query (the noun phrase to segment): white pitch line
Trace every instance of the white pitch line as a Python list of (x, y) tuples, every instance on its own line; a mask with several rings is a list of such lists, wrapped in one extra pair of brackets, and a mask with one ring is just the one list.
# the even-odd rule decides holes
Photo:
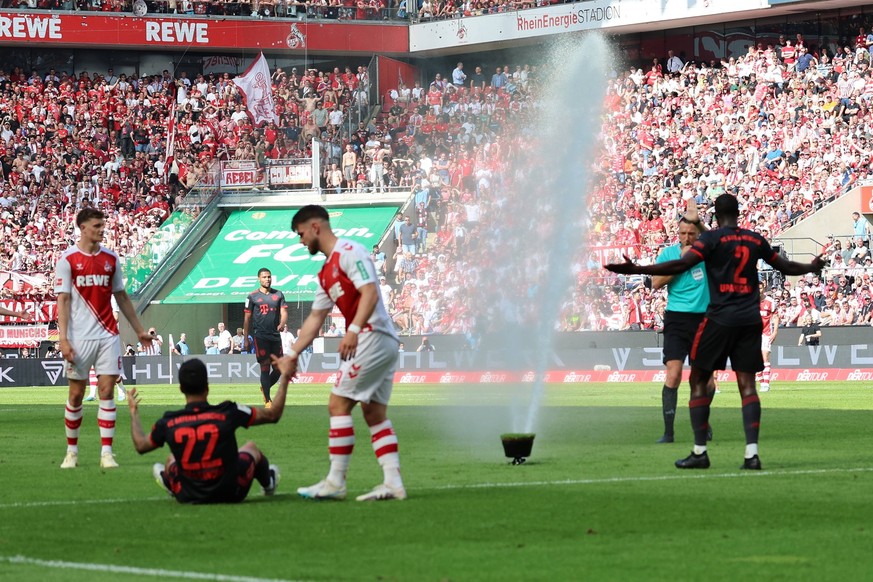
[[(673, 475), (618, 477), (540, 481), (528, 481), (452, 484), (416, 488), (412, 491), (437, 491), (475, 489), (490, 489), (553, 486), (582, 485), (669, 481), (688, 479), (697, 479), (701, 480), (712, 479), (770, 477), (873, 472), (873, 467), (857, 467), (855, 468), (844, 468), (772, 471), (750, 471), (727, 473), (693, 472), (679, 472)], [(139, 498), (115, 499), (71, 500), (20, 502), (0, 504), (0, 509), (32, 508), (89, 504), (105, 504), (128, 503), (134, 501), (170, 501), (166, 496)], [(277, 493), (275, 497), (293, 496), (289, 493)]]
[(836, 473), (873, 472), (873, 467), (860, 467), (856, 468), (836, 469), (821, 469), (774, 471), (753, 471), (738, 473), (696, 473), (684, 472), (673, 475), (599, 478), (589, 479), (576, 479), (545, 481), (527, 481), (496, 483), (453, 484), (421, 488), (417, 490), (448, 490), (509, 488), (538, 486), (586, 485), (620, 483), (649, 482), (694, 479), (744, 478), (753, 477), (780, 476), (814, 475)]
[[(107, 504), (128, 503), (135, 501), (159, 501), (176, 503), (168, 495), (155, 497), (102, 499), (74, 500), (38, 501), (28, 502), (16, 502), (0, 504), (0, 510), (7, 509), (32, 508), (63, 506), (88, 504), (95, 505)], [(289, 493), (277, 493), (273, 497), (280, 497), (290, 495)]]
[(272, 579), (197, 572), (181, 571), (151, 568), (144, 568), (107, 564), (71, 562), (67, 561), (45, 560), (16, 555), (17, 556), (0, 556), (0, 562), (66, 570), (79, 570), (114, 573), (166, 578), (167, 577), (197, 580), (206, 580), (222, 582), (293, 582), (285, 579)]
[[(0, 504), (0, 509), (29, 508), (76, 505), (85, 505), (89, 504), (94, 505), (124, 503), (129, 503), (132, 499), (117, 499), (97, 499), (75, 500), (42, 501), (26, 502), (17, 502)], [(148, 497), (140, 498), (139, 501), (169, 500), (168, 496), (160, 497)]]

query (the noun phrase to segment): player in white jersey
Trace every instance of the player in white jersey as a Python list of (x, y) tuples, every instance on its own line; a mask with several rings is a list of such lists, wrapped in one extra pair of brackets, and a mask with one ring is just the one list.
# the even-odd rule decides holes
[(58, 324), (61, 353), (67, 362), (66, 371), (69, 382), (69, 394), (65, 409), (67, 452), (60, 468), (75, 468), (78, 463), (78, 437), (83, 414), (82, 402), (91, 366), (95, 368), (98, 379), (99, 407), (98, 416), (102, 445), (100, 463), (101, 468), (114, 468), (118, 466), (112, 451), (116, 414), (116, 408), (113, 396), (116, 378), (121, 374), (121, 345), (116, 318), (113, 314), (111, 296), (115, 297), (119, 308), (144, 344), (152, 340), (139, 321), (131, 301), (124, 289), (118, 255), (100, 245), (104, 236), (105, 218), (101, 211), (88, 206), (77, 214), (76, 223), (80, 231), (79, 241), (63, 253), (57, 263), (54, 290), (58, 298)]
[(302, 497), (317, 499), (343, 499), (346, 495), (346, 475), (355, 440), (351, 412), (359, 402), (370, 431), (372, 445), (384, 475), (384, 481), (368, 493), (356, 498), (360, 501), (406, 499), (406, 494), (400, 474), (397, 438), (387, 412), (398, 355), (399, 340), (381, 298), (375, 266), (366, 248), (354, 241), (338, 238), (331, 229), (328, 212), (322, 206), (310, 205), (300, 209), (292, 219), (291, 227), (312, 255), (322, 252), (327, 258), (318, 276), (319, 286), (311, 311), (286, 359), (290, 359), (296, 372), (298, 354), (309, 346), (318, 334), (335, 303), (349, 324), (338, 348), (343, 362), (329, 399), (330, 428), (329, 437), (330, 470), (326, 478), (312, 486), (297, 489)]

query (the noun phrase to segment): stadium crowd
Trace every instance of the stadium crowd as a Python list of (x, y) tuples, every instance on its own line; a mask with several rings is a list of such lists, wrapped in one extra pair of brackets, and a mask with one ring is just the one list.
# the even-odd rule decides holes
[[(285, 0), (143, 0), (141, 5), (150, 13), (227, 16), (299, 18), (309, 18), (331, 20), (379, 20), (398, 19), (427, 20), (456, 18), (494, 14), (550, 5), (554, 3), (547, 0), (310, 0), (303, 1)], [(112, 13), (135, 11), (136, 0), (3, 0), (2, 8), (80, 11)]]
[[(750, 46), (747, 54), (717, 63), (676, 63), (668, 70), (656, 61), (646, 70), (635, 68), (614, 80), (606, 105), (608, 112), (602, 135), (610, 157), (604, 160), (604, 181), (592, 200), (592, 244), (598, 254), (594, 262), (619, 260), (623, 252), (645, 261), (653, 261), (660, 246), (675, 236), (676, 219), (684, 210), (686, 199), (693, 197), (711, 218), (711, 200), (727, 191), (739, 197), (746, 226), (771, 239), (856, 184), (869, 180), (872, 142), (870, 101), (873, 96), (870, 53), (873, 38), (861, 30), (853, 46), (846, 46), (831, 56), (826, 50), (806, 46), (801, 35), (772, 46)], [(869, 248), (869, 226), (863, 218), (847, 217), (833, 245), (853, 248), (834, 260), (822, 279), (806, 278), (769, 291), (780, 307), (780, 322), (796, 326), (806, 311), (826, 324), (870, 324), (871, 298)], [(631, 295), (629, 301), (589, 294), (586, 300), (600, 305), (588, 315), (590, 328), (606, 313), (606, 327), (656, 327), (664, 302), (663, 294), (631, 280), (623, 288), (613, 279), (615, 294)], [(832, 317), (830, 305), (839, 313)]]
[[(693, 197), (711, 223), (711, 202), (724, 191), (738, 195), (743, 206), (744, 225), (773, 240), (791, 225), (811, 215), (850, 188), (869, 179), (873, 137), (869, 104), (873, 94), (870, 52), (873, 40), (861, 30), (855, 43), (831, 57), (826, 50), (806, 47), (801, 36), (770, 46), (750, 46), (747, 54), (717, 63), (687, 63), (669, 53), (670, 71), (656, 59), (647, 71), (635, 67), (612, 79), (605, 104), (606, 114), (601, 133), (605, 154), (599, 161), (600, 178), (590, 197), (590, 255), (578, 260), (579, 283), (572, 299), (563, 306), (560, 330), (607, 329), (651, 329), (659, 326), (665, 303), (665, 292), (652, 290), (642, 279), (605, 276), (599, 265), (626, 255), (652, 262), (663, 245), (675, 240), (677, 218), (684, 212), (686, 201)], [(451, 138), (429, 150), (419, 165), (425, 180), (418, 188), (410, 221), (422, 228), (429, 213), (436, 214), (438, 227), (432, 241), (425, 246), (426, 232), (404, 242), (399, 219), (395, 237), (400, 242), (395, 262), (395, 288), (385, 296), (393, 301), (395, 320), (404, 332), (468, 332), (476, 320), (465, 301), (452, 300), (468, 282), (470, 252), (482, 260), (479, 244), (495, 231), (493, 205), (512, 184), (514, 155), (528, 148), (521, 126), (537, 107), (535, 72), (526, 67), (501, 67), (488, 79), (477, 69), (470, 92), (455, 85), (457, 69), (444, 79), (438, 74), (427, 89), (418, 87), (435, 128), (445, 126)], [(776, 300), (782, 325), (798, 325), (806, 313), (824, 325), (870, 325), (873, 306), (872, 265), (869, 249), (870, 226), (863, 217), (851, 217), (824, 249), (835, 257), (821, 279), (809, 277), (790, 283), (768, 275), (768, 294)], [(414, 109), (399, 121), (416, 131), (421, 114)], [(403, 102), (404, 87), (395, 93)]]
[[(253, 127), (229, 74), (127, 77), (115, 74), (0, 71), (0, 141), (4, 270), (49, 276), (57, 257), (75, 237), (72, 218), (83, 205), (101, 206), (109, 215), (107, 244), (130, 261), (146, 247), (155, 232), (216, 159), (257, 160), (308, 156), (311, 137), (324, 142), (325, 187), (364, 191), (398, 187), (413, 190), (413, 202), (393, 226), (398, 250), (391, 258), (374, 248), (374, 259), (385, 277), (381, 290), (395, 323), (403, 333), (470, 333), (479, 324), (464, 296), (499, 212), (529, 143), (530, 125), (539, 106), (540, 72), (532, 65), (501, 66), (487, 73), (458, 67), (412, 88), (402, 84), (389, 94), (390, 110), (348, 132), (349, 114), (367, 100), (367, 68), (274, 72), (272, 81), (279, 123)], [(603, 156), (596, 162), (598, 179), (589, 196), (589, 255), (576, 260), (577, 288), (561, 313), (560, 330), (651, 328), (658, 327), (665, 296), (639, 280), (609, 276), (599, 266), (626, 253), (646, 262), (675, 237), (676, 220), (692, 196), (711, 219), (710, 201), (725, 191), (739, 196), (746, 225), (772, 238), (869, 176), (873, 144), (869, 103), (873, 93), (868, 37), (860, 33), (858, 42), (831, 57), (822, 49), (800, 45), (752, 46), (745, 55), (718, 63), (683, 63), (679, 57), (618, 73), (610, 80), (601, 135)], [(779, 302), (781, 322), (796, 325), (807, 311), (825, 325), (871, 323), (869, 224), (848, 220), (828, 249), (835, 259), (823, 277), (783, 283), (769, 291)], [(177, 109), (174, 159), (166, 160), (166, 136), (174, 102)]]

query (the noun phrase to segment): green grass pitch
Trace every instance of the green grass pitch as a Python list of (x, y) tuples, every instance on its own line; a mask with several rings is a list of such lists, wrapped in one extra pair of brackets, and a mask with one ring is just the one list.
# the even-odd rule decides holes
[[(454, 580), (868, 580), (873, 570), (873, 464), (870, 451), (871, 388), (861, 383), (778, 384), (762, 397), (761, 474), (740, 472), (744, 441), (736, 387), (724, 385), (714, 404), (710, 470), (679, 472), (672, 463), (690, 451), (691, 435), (686, 407), (679, 410), (675, 445), (654, 445), (661, 433), (660, 386), (649, 384), (548, 385), (531, 459), (522, 466), (511, 466), (503, 455), (498, 435), (515, 430), (512, 403), (527, 399), (519, 387), (490, 385), (396, 386), (390, 413), (400, 441), (402, 469), (409, 496), (407, 501), (363, 504), (352, 499), (382, 480), (364, 423), (355, 411), (357, 442), (349, 474), (349, 501), (315, 502), (297, 498), (294, 490), (320, 480), (327, 471), (327, 386), (293, 386), (282, 422), (238, 432), (240, 442), (251, 437), (283, 471), (277, 497), (263, 498), (256, 484), (246, 503), (230, 506), (182, 506), (167, 498), (151, 479), (151, 465), (166, 458), (163, 450), (139, 457), (131, 447), (127, 407), (120, 403), (115, 448), (120, 469), (100, 471), (96, 405), (87, 402), (80, 441), (80, 467), (69, 472), (58, 469), (65, 447), (63, 416), (64, 388), (0, 389), (0, 580), (114, 581), (119, 580)], [(141, 387), (143, 424), (151, 424), (165, 409), (180, 407), (183, 399), (174, 386)], [(258, 401), (254, 386), (214, 386), (209, 400)], [(679, 402), (688, 399), (685, 384)]]

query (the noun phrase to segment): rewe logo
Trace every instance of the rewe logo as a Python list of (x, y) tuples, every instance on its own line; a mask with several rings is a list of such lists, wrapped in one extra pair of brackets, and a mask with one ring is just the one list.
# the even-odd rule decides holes
[(60, 360), (56, 361), (45, 361), (41, 363), (52, 385), (56, 384), (57, 381), (64, 369), (65, 365), (64, 361)]
[(110, 275), (92, 275), (80, 275), (76, 277), (76, 287), (92, 287), (96, 286), (105, 287), (110, 285)]
[(168, 21), (159, 22), (157, 21), (146, 21), (145, 26), (145, 41), (148, 43), (164, 43), (209, 44), (208, 29), (208, 23), (204, 22)]

